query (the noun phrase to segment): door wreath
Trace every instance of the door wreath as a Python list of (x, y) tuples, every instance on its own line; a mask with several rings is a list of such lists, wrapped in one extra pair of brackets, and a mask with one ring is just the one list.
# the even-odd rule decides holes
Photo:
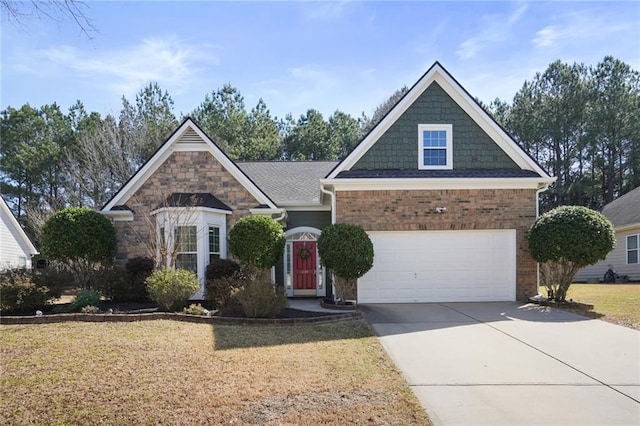
[(309, 258), (311, 255), (311, 250), (306, 246), (301, 246), (298, 251), (298, 255), (301, 259), (305, 260)]

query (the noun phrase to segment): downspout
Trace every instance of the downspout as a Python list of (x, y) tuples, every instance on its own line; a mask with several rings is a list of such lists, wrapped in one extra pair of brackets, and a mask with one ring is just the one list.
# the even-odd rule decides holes
[[(324, 184), (321, 183), (321, 184), (320, 188), (322, 193), (326, 194), (331, 197), (331, 223), (334, 224), (336, 223), (336, 205), (335, 194), (329, 190), (325, 189)], [(332, 275), (331, 279), (332, 285), (332, 298), (335, 299), (336, 290), (334, 282), (334, 278)], [(326, 296), (326, 291), (325, 294)]]
[[(539, 195), (543, 192), (547, 190), (549, 186), (549, 183), (538, 184), (538, 188), (536, 191), (536, 219), (540, 216), (539, 210)], [(537, 276), (536, 285), (536, 294), (539, 294), (540, 280), (540, 265), (537, 261), (536, 266), (536, 272)]]
[(335, 194), (325, 188), (323, 183), (320, 188), (322, 193), (329, 195), (331, 198), (331, 223), (334, 224), (336, 223), (336, 205)]

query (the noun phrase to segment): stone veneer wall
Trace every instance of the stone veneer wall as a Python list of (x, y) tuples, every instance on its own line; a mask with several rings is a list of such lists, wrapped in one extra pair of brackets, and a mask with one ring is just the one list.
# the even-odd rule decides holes
[[(520, 189), (481, 190), (392, 190), (336, 191), (337, 222), (358, 224), (368, 231), (414, 231), (439, 230), (516, 229), (516, 299), (524, 300), (537, 293), (537, 270), (536, 263), (530, 255), (525, 234), (536, 219), (536, 191)], [(439, 206), (447, 207), (447, 212), (440, 214), (434, 209)]]
[(202, 151), (194, 152), (174, 152), (151, 176), (125, 204), (134, 211), (134, 221), (125, 222), (121, 221), (115, 222), (118, 241), (117, 260), (125, 260), (138, 256), (150, 256), (148, 248), (141, 240), (156, 238), (151, 235), (149, 223), (150, 212), (156, 209), (171, 193), (190, 192), (209, 192), (233, 209), (233, 214), (227, 216), (227, 230), (229, 230), (238, 219), (249, 214), (249, 209), (256, 207), (260, 203), (208, 152)]

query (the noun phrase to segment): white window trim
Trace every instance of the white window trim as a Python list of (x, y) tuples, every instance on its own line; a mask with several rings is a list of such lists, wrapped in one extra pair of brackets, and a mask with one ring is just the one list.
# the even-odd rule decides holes
[[(452, 135), (453, 133), (451, 124), (418, 124), (418, 162), (419, 160), (418, 168), (421, 170), (438, 170), (453, 169), (453, 146)], [(446, 165), (436, 165), (436, 166), (424, 164), (424, 156), (423, 135), (424, 131), (446, 131)]]
[[(174, 226), (196, 226), (197, 244), (197, 273), (200, 284), (200, 290), (192, 296), (192, 299), (198, 299), (203, 298), (205, 287), (205, 273), (206, 267), (210, 263), (209, 256), (209, 227), (215, 227), (219, 228), (220, 245), (220, 258), (227, 258), (227, 233), (226, 218), (231, 212), (203, 207), (198, 207), (190, 208), (185, 215), (185, 208), (175, 207), (169, 207), (156, 210), (151, 214), (156, 216), (156, 223), (158, 231), (164, 227), (164, 236), (167, 240), (169, 245), (173, 244), (174, 238)], [(158, 238), (160, 238), (160, 232), (158, 232)]]
[[(638, 234), (632, 234), (626, 235), (625, 241), (626, 243), (625, 259), (625, 263), (629, 265), (635, 265), (640, 264), (640, 233)], [(634, 263), (629, 263), (629, 253), (630, 251), (634, 251), (638, 252), (637, 257), (638, 262)], [(635, 236), (637, 239), (637, 247), (633, 249), (629, 249), (629, 238)]]

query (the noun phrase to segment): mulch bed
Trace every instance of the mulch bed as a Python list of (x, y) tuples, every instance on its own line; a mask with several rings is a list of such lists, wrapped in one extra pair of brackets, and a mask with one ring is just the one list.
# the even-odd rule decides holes
[[(121, 321), (125, 322), (164, 319), (193, 322), (226, 324), (275, 324), (290, 325), (342, 321), (361, 317), (359, 312), (342, 313), (318, 312), (307, 311), (290, 308), (286, 308), (274, 319), (248, 318), (240, 314), (223, 314), (216, 312), (210, 316), (179, 313), (160, 312), (154, 303), (120, 303), (108, 301), (102, 301), (99, 306), (100, 310), (99, 314), (69, 313), (68, 308), (69, 304), (59, 304), (49, 305), (40, 309), (42, 316), (36, 316), (36, 311), (18, 311), (0, 312), (0, 324), (33, 324), (63, 322), (67, 321), (112, 322)], [(206, 301), (189, 301), (186, 306), (199, 303), (206, 308), (212, 306)]]

